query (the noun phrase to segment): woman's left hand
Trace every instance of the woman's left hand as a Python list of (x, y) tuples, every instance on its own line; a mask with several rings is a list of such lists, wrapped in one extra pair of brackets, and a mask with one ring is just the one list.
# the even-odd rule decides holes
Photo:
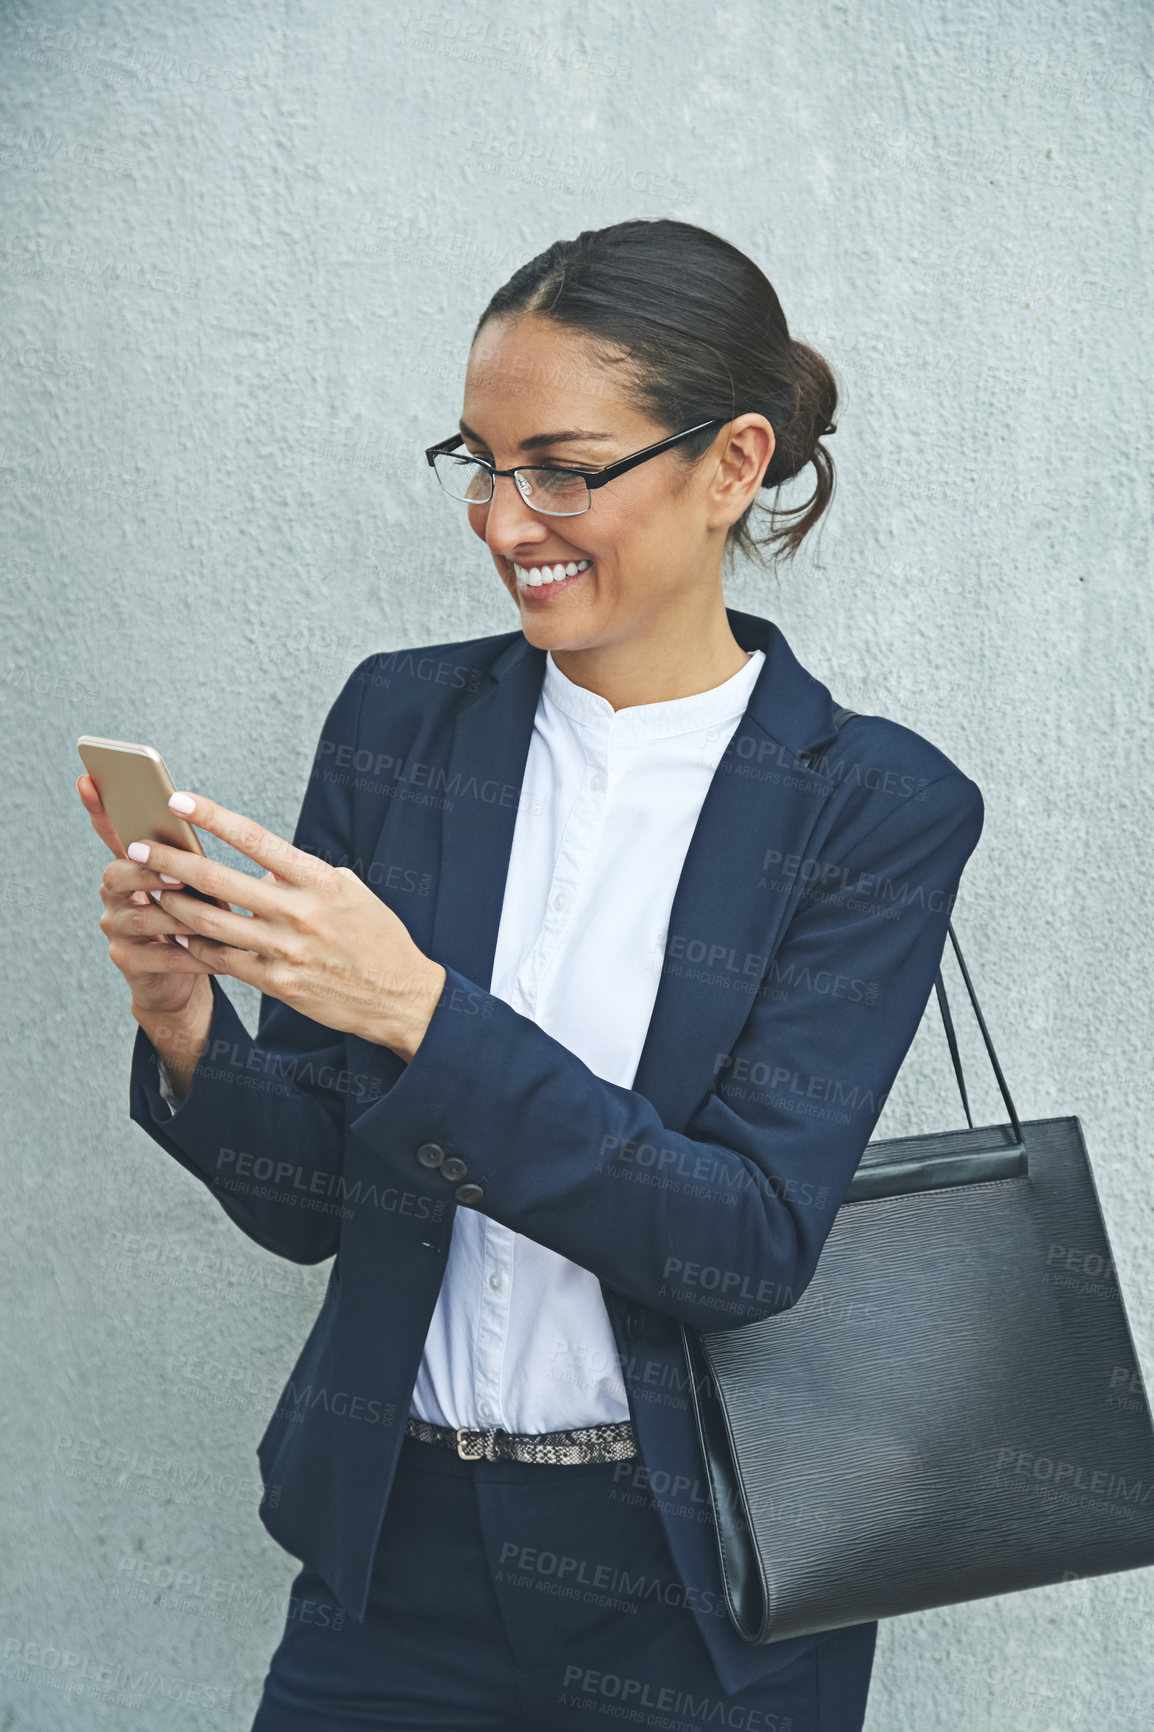
[[(219, 973), (241, 979), (324, 1025), (389, 1047), (408, 1060), (419, 1045), (445, 983), (445, 970), (418, 949), (400, 918), (347, 867), (333, 867), (249, 819), (202, 797), (175, 794), (169, 804), (195, 826), (216, 836), (266, 870), (261, 878), (157, 841), (132, 844), (127, 854), (195, 889), (252, 912), (247, 916), (207, 904), (178, 887), (159, 891), (159, 904), (198, 935), (188, 939), (187, 952)], [(191, 811), (179, 810), (178, 801), (193, 802)]]

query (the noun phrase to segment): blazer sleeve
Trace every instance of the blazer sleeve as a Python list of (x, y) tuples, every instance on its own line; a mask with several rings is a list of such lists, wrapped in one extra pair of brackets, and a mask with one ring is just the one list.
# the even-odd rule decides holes
[[(208, 1037), (185, 1098), (174, 1108), (161, 1089), (156, 1048), (138, 1024), (130, 1072), (130, 1117), (210, 1191), (233, 1221), (257, 1244), (292, 1261), (315, 1264), (336, 1252), (339, 1235), (339, 1181), (343, 1170), (344, 1122), (348, 1078), (345, 1035), (310, 1019), (269, 994), (261, 995), (257, 1037), (251, 1038), (217, 976), (209, 976), (214, 1005)], [(328, 712), (292, 841), (296, 846), (338, 865), (354, 855), (351, 778), (331, 774), (336, 746), (355, 741), (366, 682), (366, 660), (353, 673)]]
[(711, 1057), (715, 1077), (683, 1131), (665, 1126), (647, 1096), (599, 1078), (579, 1058), (535, 1024), (452, 968), (418, 1050), (387, 1094), (350, 1119), (350, 1133), (371, 1146), (382, 1166), (410, 1182), (438, 1178), (418, 1163), (417, 1150), (430, 1141), (465, 1163), (480, 1211), (588, 1269), (621, 1293), (703, 1329), (733, 1328), (786, 1309), (801, 1296), (929, 1000), (962, 870), (981, 834), (985, 808), (977, 785), (956, 770), (927, 785), (920, 799), (902, 799), (843, 852), (834, 847), (817, 882), (837, 887), (798, 903), (732, 1052)]

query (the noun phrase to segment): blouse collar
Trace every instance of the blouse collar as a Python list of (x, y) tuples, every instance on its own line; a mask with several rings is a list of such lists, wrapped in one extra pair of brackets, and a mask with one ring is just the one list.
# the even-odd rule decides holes
[(612, 733), (615, 742), (623, 740), (646, 741), (705, 730), (743, 715), (765, 658), (765, 652), (759, 649), (750, 654), (744, 666), (719, 685), (691, 695), (614, 710), (606, 698), (569, 680), (548, 651), (542, 685), (542, 697), (576, 722), (601, 734)]

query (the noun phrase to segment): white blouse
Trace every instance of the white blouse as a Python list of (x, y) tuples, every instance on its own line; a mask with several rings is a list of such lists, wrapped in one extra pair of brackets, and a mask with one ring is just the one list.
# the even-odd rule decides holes
[[(723, 684), (689, 696), (614, 710), (607, 699), (570, 681), (548, 652), (515, 825), (490, 991), (563, 1044), (604, 1080), (631, 1088), (659, 986), (671, 907), (692, 833), (717, 765), (747, 705), (766, 656), (759, 649)], [(510, 1433), (548, 1432), (628, 1419), (629, 1411), (613, 1331), (595, 1274), (468, 1206), (454, 1215), (448, 1258), (409, 1407), (415, 1416), (456, 1428), (501, 1426)], [(174, 1111), (178, 1105), (163, 1063), (159, 1064), (161, 1092)], [(525, 1158), (548, 1159), (548, 1150), (533, 1150)]]
[[(745, 710), (765, 656), (759, 649), (725, 683), (686, 697), (614, 710), (605, 698), (570, 681), (548, 653), (516, 820), (490, 991), (554, 1037), (605, 1080), (631, 1088), (659, 986), (672, 902), (696, 820), (718, 763)], [(554, 1251), (469, 1207), (455, 1213), (446, 1268), (410, 1403), (411, 1413), (437, 1424), (537, 1433), (623, 1420), (630, 1416), (616, 1346), (597, 1276)], [(548, 1149), (526, 1150), (524, 1158), (548, 1160)]]

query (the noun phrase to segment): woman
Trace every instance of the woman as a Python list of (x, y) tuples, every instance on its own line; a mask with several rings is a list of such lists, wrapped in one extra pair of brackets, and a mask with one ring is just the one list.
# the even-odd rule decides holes
[[(681, 1326), (729, 1329), (779, 1311), (800, 1297), (929, 998), (959, 877), (983, 826), (980, 790), (933, 744), (885, 718), (856, 715), (838, 736), (830, 691), (797, 663), (777, 626), (723, 605), (722, 556), (754, 545), (747, 524), (759, 493), (815, 465), (813, 498), (774, 518), (769, 541), (792, 554), (829, 503), (835, 382), (818, 354), (791, 339), (773, 287), (739, 250), (692, 224), (625, 222), (554, 246), (517, 272), (481, 315), (468, 358), (461, 429), (427, 454), (519, 609), (518, 631), (365, 659), (329, 711), (292, 845), (200, 796), (174, 796), (175, 806), (266, 870), (260, 879), (156, 843), (123, 854), (86, 776), (80, 795), (116, 859), (104, 869), (102, 930), (133, 994), (132, 1115), (269, 1251), (305, 1263), (335, 1256), (323, 1307), (259, 1449), (265, 1526), (302, 1564), (253, 1732), (350, 1727), (585, 1728), (617, 1716), (657, 1724), (851, 1732), (863, 1722), (876, 1623), (752, 1648), (730, 1625), (688, 1389)], [(264, 995), (254, 1043), (214, 976), (251, 981)], [(182, 893), (185, 883), (252, 913), (222, 912)]]

